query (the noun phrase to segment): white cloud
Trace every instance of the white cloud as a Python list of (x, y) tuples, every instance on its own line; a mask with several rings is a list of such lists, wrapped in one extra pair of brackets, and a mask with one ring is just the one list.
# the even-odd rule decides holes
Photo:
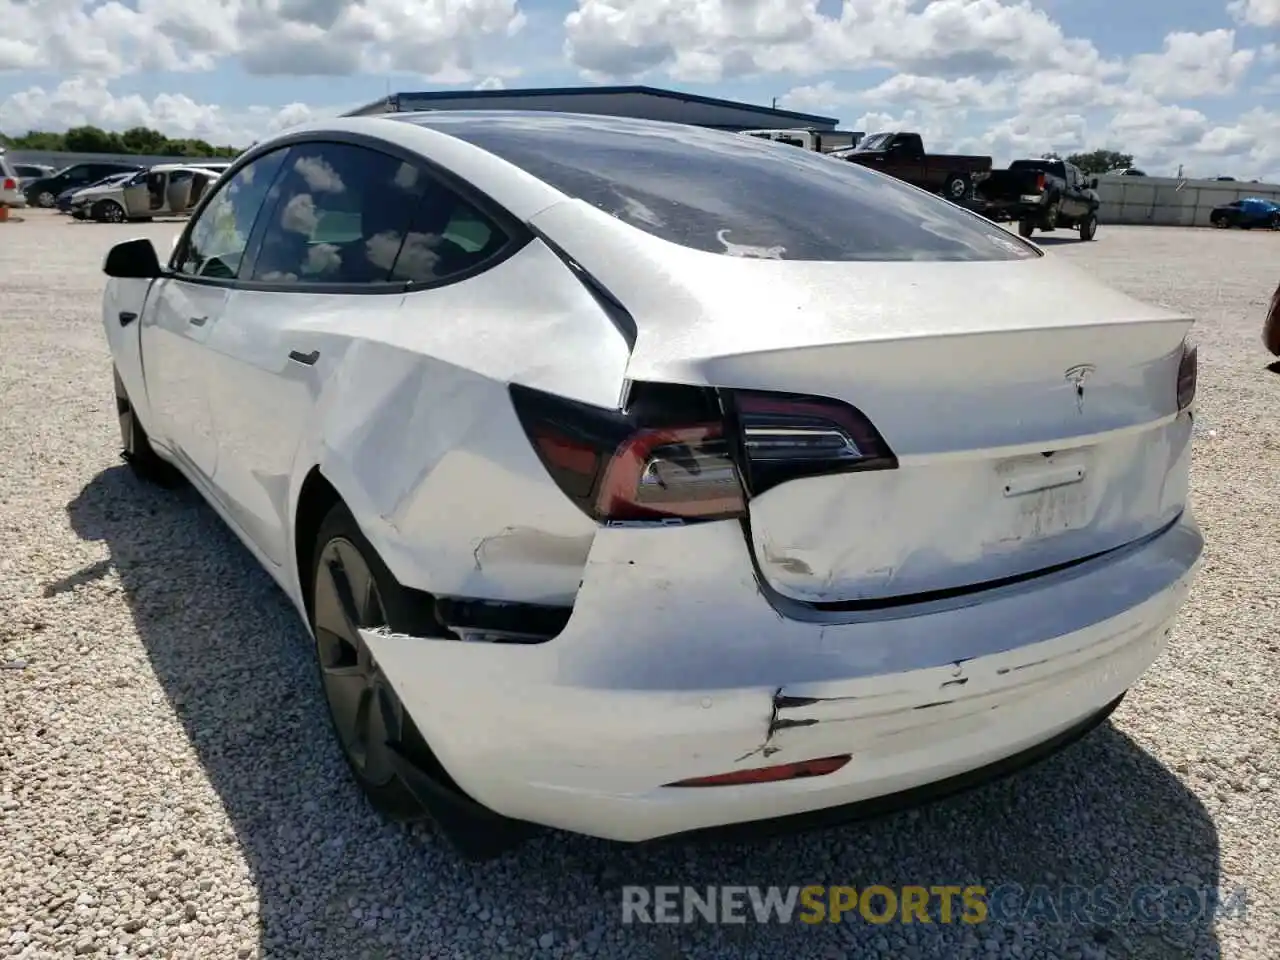
[(1230, 30), (1220, 29), (1201, 34), (1181, 32), (1171, 33), (1165, 37), (1163, 52), (1156, 54), (1142, 54), (1133, 58), (1130, 68), (1130, 85), (1152, 96), (1192, 98), (1227, 94), (1235, 90), (1255, 59), (1255, 50), (1235, 50), (1235, 32)]
[(137, 95), (114, 96), (105, 81), (97, 79), (74, 79), (62, 83), (52, 90), (33, 87), (15, 94), (0, 102), (0, 130), (20, 134), (32, 129), (62, 131), (75, 126), (90, 124), (106, 129), (121, 131), (134, 126), (144, 126), (158, 130), (173, 138), (199, 138), (216, 145), (244, 146), (264, 136), (327, 114), (340, 113), (340, 109), (321, 110), (301, 103), (294, 103), (281, 107), (251, 107), (240, 110), (229, 110), (215, 105), (201, 104), (184, 95), (161, 94), (150, 100)]
[[(1256, 107), (1232, 122), (1214, 122), (1202, 110), (1164, 102), (1122, 81), (1114, 84), (1047, 70), (1032, 74), (1009, 75), (982, 82), (975, 78), (959, 78), (953, 88), (903, 74), (868, 90), (846, 90), (829, 81), (797, 87), (782, 99), (784, 104), (799, 109), (819, 109), (846, 116), (846, 127), (869, 133), (892, 129), (921, 131), (931, 149), (989, 155), (1002, 164), (1019, 157), (1034, 157), (1050, 150), (1062, 154), (1105, 148), (1134, 154), (1137, 164), (1150, 172), (1172, 173), (1182, 164), (1187, 172), (1280, 182), (1280, 112)], [(1003, 104), (1009, 108), (1003, 117), (977, 111)], [(855, 115), (857, 105), (877, 107)]]
[(1227, 9), (1239, 22), (1254, 26), (1263, 27), (1276, 26), (1280, 25), (1280, 0), (1234, 0), (1228, 4)]
[[(845, 117), (847, 127), (919, 129), (936, 149), (992, 154), (1000, 163), (1021, 156), (1107, 147), (1131, 153), (1148, 172), (1178, 169), (1280, 180), (1280, 48), (1274, 32), (1249, 50), (1257, 28), (1280, 25), (1280, 0), (1224, 0), (1219, 8), (1224, 27), (1200, 33), (1183, 30), (1168, 16), (1161, 48), (1124, 57), (1102, 55), (1090, 39), (1070, 35), (1037, 0), (576, 0), (567, 17), (542, 11), (525, 30), (520, 0), (94, 0), (0, 0), (0, 71), (40, 71), (64, 77), (60, 84), (33, 86), (0, 102), (0, 129), (12, 133), (89, 123), (115, 129), (142, 124), (176, 135), (241, 145), (303, 120), (343, 109), (322, 103), (236, 109), (201, 103), (184, 94), (181, 79), (153, 98), (118, 94), (110, 80), (125, 73), (188, 72), (235, 65), (250, 73), (293, 75), (406, 72), (471, 89), (502, 89), (520, 72), (479, 53), (505, 43), (500, 60), (557, 69), (542, 54), (561, 41), (569, 65), (594, 78), (640, 79), (662, 86), (699, 81), (726, 83), (720, 93), (734, 98), (733, 78), (772, 75), (784, 107)], [(859, 70), (876, 70), (881, 82), (843, 82)]]
[(405, 71), (455, 83), (473, 78), (474, 44), (478, 39), (516, 34), (525, 22), (517, 0), (167, 0), (138, 0), (135, 8), (114, 0), (0, 0), (0, 70), (40, 69), (83, 76), (116, 76), (130, 72), (211, 70), (220, 60), (236, 59), (248, 72), (261, 75)]
[(578, 0), (577, 8), (566, 17), (566, 56), (589, 76), (629, 79), (657, 70), (688, 80), (709, 80), (785, 70), (810, 75), (834, 69), (881, 67), (925, 75), (988, 75), (1013, 66), (1054, 65), (1086, 73), (1108, 70), (1090, 41), (1069, 38), (1047, 14), (1025, 2), (994, 0), (934, 0), (922, 6), (910, 0), (845, 0), (837, 17), (820, 14), (818, 0)]

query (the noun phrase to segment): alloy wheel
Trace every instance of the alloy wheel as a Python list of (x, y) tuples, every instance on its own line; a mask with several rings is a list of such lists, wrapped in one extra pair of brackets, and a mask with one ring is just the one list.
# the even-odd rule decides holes
[(393, 754), (387, 741), (399, 738), (403, 715), (401, 705), (360, 634), (360, 630), (385, 626), (387, 619), (373, 574), (359, 550), (348, 540), (336, 537), (325, 545), (318, 564), (314, 589), (314, 632), (325, 691), (335, 727), (347, 757), (359, 775), (374, 787), (388, 783), (394, 777)]

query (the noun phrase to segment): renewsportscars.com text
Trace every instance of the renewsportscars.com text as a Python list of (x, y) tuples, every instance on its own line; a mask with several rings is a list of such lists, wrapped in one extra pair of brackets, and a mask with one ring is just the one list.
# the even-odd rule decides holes
[(799, 923), (813, 924), (860, 920), (875, 924), (908, 923), (971, 925), (1031, 921), (1060, 924), (1105, 925), (1133, 922), (1149, 924), (1195, 924), (1244, 917), (1247, 900), (1246, 890), (1183, 886), (1141, 886), (1126, 890), (1105, 886), (1093, 887), (1004, 884), (990, 887), (981, 885), (831, 886), (816, 885), (783, 887), (735, 886), (704, 887), (674, 886), (624, 886), (622, 890), (622, 919), (624, 923)]

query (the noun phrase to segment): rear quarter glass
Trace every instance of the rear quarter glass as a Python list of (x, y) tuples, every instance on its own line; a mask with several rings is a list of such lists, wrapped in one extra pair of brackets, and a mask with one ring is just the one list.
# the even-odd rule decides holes
[(684, 247), (721, 254), (808, 261), (1001, 261), (1035, 258), (1040, 251), (994, 224), (948, 202), (856, 164), (756, 138), (671, 124), (603, 117), (491, 114), (483, 118), (460, 114), (413, 117), (412, 121), (466, 141), (507, 161), (571, 197), (585, 201), (632, 226)]

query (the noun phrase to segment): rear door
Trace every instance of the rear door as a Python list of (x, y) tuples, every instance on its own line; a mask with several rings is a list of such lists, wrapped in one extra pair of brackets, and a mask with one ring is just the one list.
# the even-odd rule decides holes
[(215, 486), (234, 520), (273, 563), (284, 564), (289, 546), (288, 494), (295, 458), (312, 420), (313, 406), (360, 326), (399, 309), (406, 283), (392, 281), (394, 265), (405, 271), (415, 258), (400, 251), (429, 183), (425, 170), (390, 155), (359, 146), (337, 143), (295, 144), (253, 234), (238, 286), (210, 335), (206, 383), (220, 444)]
[(139, 172), (126, 181), (121, 191), (121, 198), (127, 214), (132, 217), (140, 217), (148, 215), (150, 208), (150, 195), (148, 186), (149, 174), (146, 170)]

